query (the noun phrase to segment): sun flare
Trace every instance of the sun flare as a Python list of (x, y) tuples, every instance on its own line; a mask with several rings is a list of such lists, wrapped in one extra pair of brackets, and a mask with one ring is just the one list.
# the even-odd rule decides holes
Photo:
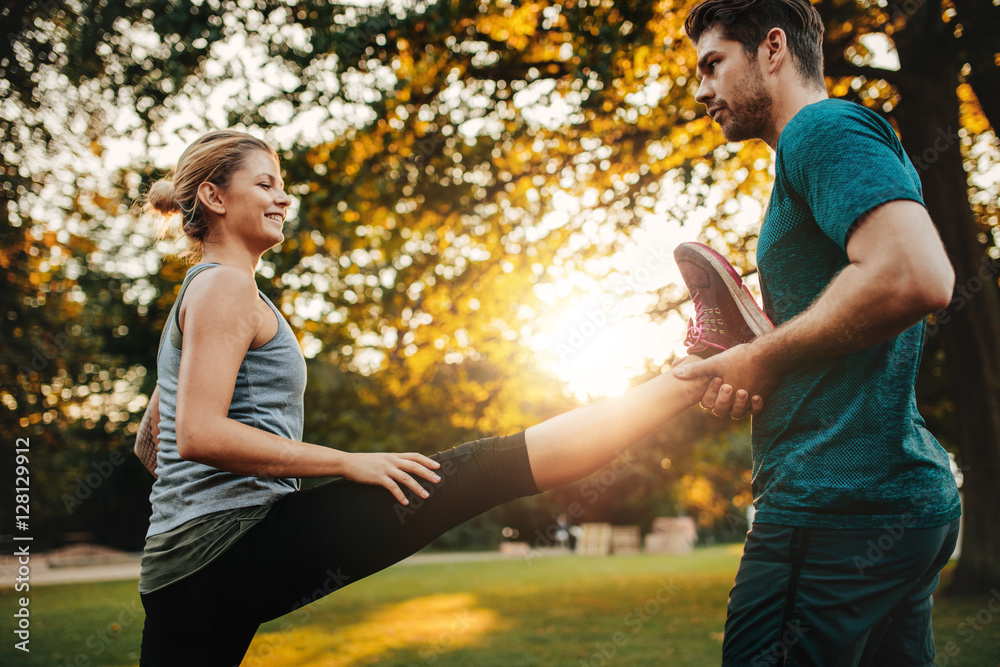
[[(635, 377), (644, 373), (650, 366), (663, 368), (673, 356), (683, 356), (687, 319), (693, 315), (693, 304), (687, 303), (661, 321), (654, 322), (646, 314), (658, 301), (664, 288), (676, 286), (677, 298), (683, 298), (686, 290), (673, 257), (673, 250), (682, 243), (697, 240), (708, 215), (711, 205), (694, 213), (681, 225), (664, 214), (654, 213), (647, 216), (625, 245), (613, 255), (588, 261), (598, 279), (585, 270), (579, 270), (537, 286), (535, 292), (546, 308), (534, 324), (537, 333), (529, 343), (547, 362), (548, 367), (567, 383), (570, 392), (580, 401), (621, 394), (627, 390)], [(756, 201), (740, 197), (729, 223), (735, 229), (749, 235), (757, 226), (764, 210)], [(556, 213), (564, 218), (582, 214), (587, 207), (586, 197), (579, 199), (565, 196), (554, 198)], [(748, 283), (756, 294), (755, 275)], [(599, 236), (603, 231), (599, 225), (591, 232)]]
[(531, 345), (547, 360), (547, 364), (568, 386), (571, 393), (580, 401), (621, 394), (626, 391), (634, 377), (644, 372), (647, 364), (662, 365), (673, 355), (682, 354), (685, 320), (674, 313), (661, 322), (654, 322), (645, 314), (656, 302), (664, 286), (682, 284), (672, 255), (673, 249), (680, 243), (693, 238), (697, 232), (687, 227), (672, 226), (662, 221), (650, 221), (634, 234), (628, 245), (609, 259), (613, 269), (600, 281), (577, 273), (539, 287), (535, 293), (548, 308), (536, 323), (538, 332)]

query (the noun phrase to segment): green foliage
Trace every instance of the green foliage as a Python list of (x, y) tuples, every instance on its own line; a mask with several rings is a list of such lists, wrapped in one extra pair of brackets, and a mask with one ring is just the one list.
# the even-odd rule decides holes
[(753, 501), (751, 486), (751, 444), (749, 424), (743, 424), (740, 428), (721, 431), (698, 439), (688, 462), (682, 468), (685, 472), (679, 483), (679, 490), (685, 510), (696, 518), (702, 537), (711, 543), (716, 539), (727, 541), (742, 541), (749, 527), (746, 521), (746, 511)]
[(486, 513), (469, 521), (446, 533), (432, 543), (429, 548), (447, 551), (496, 551), (501, 541), (501, 531), (503, 527), (493, 513)]
[[(104, 482), (71, 517), (63, 498), (114, 452), (126, 453), (155, 377), (155, 344), (184, 271), (130, 214), (130, 206), (163, 170), (153, 155), (174, 131), (187, 141), (218, 123), (268, 136), (278, 147), (298, 212), (287, 222), (287, 242), (261, 266), (259, 286), (285, 311), (310, 358), (305, 439), (348, 450), (434, 451), (489, 434), (510, 433), (576, 405), (526, 345), (546, 307), (536, 292), (581, 272), (600, 282), (612, 272), (608, 259), (642, 223), (677, 226), (690, 219), (704, 220), (703, 237), (745, 273), (754, 270), (755, 237), (735, 220), (743, 197), (765, 200), (771, 159), (762, 144), (728, 145), (695, 102), (694, 52), (679, 30), (690, 1), (414, 2), (366, 9), (326, 2), (51, 2), (11, 2), (0, 12), (16, 28), (0, 52), (0, 156), (0, 266), (6, 279), (0, 328), (0, 427), (33, 440), (37, 518), (61, 532), (80, 520), (93, 528), (119, 504), (140, 515), (150, 479), (129, 471), (130, 482)], [(498, 511), (497, 520), (531, 532), (577, 501), (588, 519), (630, 523), (677, 511), (695, 512), (707, 527), (743, 510), (745, 499), (745, 433), (718, 421), (691, 415), (637, 450), (635, 461), (600, 488), (584, 483)], [(818, 6), (828, 24), (826, 60), (831, 91), (890, 115), (906, 104), (896, 84), (921, 72), (872, 68), (862, 36), (873, 33), (911, 40), (913, 17), (933, 22), (941, 52), (960, 61), (954, 92), (961, 100), (962, 147), (970, 173), (984, 159), (972, 147), (991, 132), (992, 48), (963, 16), (996, 14), (977, 0), (964, 0), (934, 17), (902, 3), (874, 4), (823, 0)], [(989, 246), (997, 225), (995, 187), (971, 183), (972, 207)], [(927, 375), (921, 382), (933, 421), (948, 424), (950, 397)], [(674, 313), (684, 296), (681, 286), (651, 288), (653, 320)], [(125, 139), (150, 150), (125, 166), (113, 159)], [(254, 61), (267, 64), (268, 80), (251, 80)], [(579, 204), (571, 215), (557, 205), (567, 198)]]

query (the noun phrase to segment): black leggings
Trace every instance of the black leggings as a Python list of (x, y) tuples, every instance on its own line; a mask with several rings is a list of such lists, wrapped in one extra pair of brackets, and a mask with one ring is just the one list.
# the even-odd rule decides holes
[(142, 667), (186, 665), (232, 667), (240, 663), (261, 623), (281, 616), (408, 557), (450, 529), (506, 501), (539, 492), (531, 474), (523, 432), (512, 436), (481, 439), (432, 456), (441, 463), (437, 485), (416, 477), (431, 495), (425, 500), (408, 491), (409, 506), (403, 506), (383, 487), (356, 483), (341, 479), (288, 495), (276, 502), (265, 518), (214, 561), (194, 575), (141, 597), (146, 614), (141, 655)]

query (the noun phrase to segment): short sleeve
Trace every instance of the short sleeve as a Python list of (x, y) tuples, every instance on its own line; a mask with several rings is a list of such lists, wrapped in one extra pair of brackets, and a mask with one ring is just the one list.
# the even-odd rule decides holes
[(776, 160), (784, 174), (786, 187), (806, 205), (822, 231), (842, 249), (846, 248), (847, 233), (855, 221), (867, 212), (887, 202), (897, 200), (913, 200), (923, 204), (919, 178), (891, 127), (873, 112), (857, 104), (838, 100), (829, 100), (806, 107), (790, 121), (780, 137)]

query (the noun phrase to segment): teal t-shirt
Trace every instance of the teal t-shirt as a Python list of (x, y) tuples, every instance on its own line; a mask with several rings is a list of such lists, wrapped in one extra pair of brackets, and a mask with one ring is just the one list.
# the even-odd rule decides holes
[[(960, 515), (959, 497), (946, 452), (929, 432), (917, 410), (914, 387), (923, 343), (924, 321), (890, 340), (840, 357), (800, 368), (786, 376), (753, 423), (753, 490), (757, 512), (754, 521), (805, 527), (848, 529), (880, 528), (908, 518), (906, 525), (928, 528), (945, 524)], [(845, 251), (849, 229), (864, 213), (892, 200), (911, 200), (923, 203), (919, 177), (891, 127), (873, 112), (857, 104), (840, 100), (826, 100), (804, 107), (784, 128), (776, 149), (774, 186), (760, 233), (757, 254), (765, 311), (777, 326), (808, 308), (849, 260)]]

